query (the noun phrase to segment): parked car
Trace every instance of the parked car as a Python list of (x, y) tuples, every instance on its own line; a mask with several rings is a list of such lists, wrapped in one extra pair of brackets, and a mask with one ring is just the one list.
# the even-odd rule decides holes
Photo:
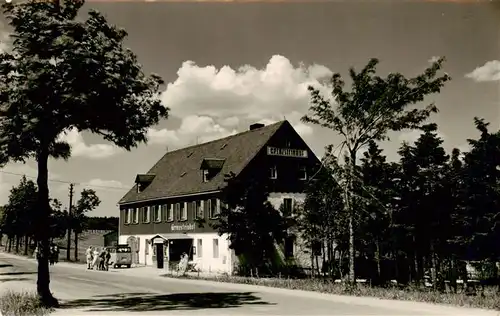
[(116, 269), (116, 268), (124, 266), (128, 268), (130, 268), (132, 263), (132, 254), (131, 247), (127, 245), (118, 245), (114, 247), (107, 247), (110, 253), (111, 257), (109, 261), (109, 265)]

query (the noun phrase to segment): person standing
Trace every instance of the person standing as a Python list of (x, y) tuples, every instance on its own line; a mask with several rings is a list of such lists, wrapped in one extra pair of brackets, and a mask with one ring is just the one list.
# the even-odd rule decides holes
[(106, 248), (105, 255), (105, 270), (108, 271), (109, 269), (109, 264), (111, 263), (109, 263), (111, 256), (109, 251), (110, 250)]
[(87, 250), (86, 251), (86, 255), (87, 269), (91, 269), (92, 267), (93, 255), (93, 251), (92, 246), (89, 246)]
[(93, 253), (93, 257), (92, 268), (99, 269), (99, 258), (100, 260), (99, 254), (100, 254), (97, 248), (96, 248), (94, 252)]

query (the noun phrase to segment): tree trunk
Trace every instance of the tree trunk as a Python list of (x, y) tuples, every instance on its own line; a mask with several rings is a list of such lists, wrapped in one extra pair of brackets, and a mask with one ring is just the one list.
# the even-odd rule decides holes
[(375, 258), (377, 270), (377, 277), (379, 283), (381, 280), (381, 261), (380, 256), (381, 258), (380, 251), (380, 242), (377, 237), (377, 239), (375, 241), (376, 250), (375, 253)]
[(38, 193), (37, 232), (37, 238), (40, 255), (38, 262), (38, 269), (37, 292), (41, 302), (44, 306), (51, 307), (58, 307), (59, 305), (58, 301), (52, 295), (50, 288), (49, 257), (50, 248), (49, 241), (49, 237), (50, 226), (49, 222), (50, 212), (48, 178), (48, 157), (49, 159), (48, 145), (42, 141), (41, 148), (37, 156), (38, 177), (37, 178)]
[(29, 236), (25, 235), (27, 236), (24, 236), (24, 255), (28, 255), (29, 241)]
[[(69, 226), (67, 230), (67, 245), (66, 260), (69, 261), (70, 261), (70, 257), (71, 239), (71, 227), (68, 225)], [(71, 214), (68, 214), (68, 218), (69, 218), (68, 222), (71, 223)], [(71, 211), (70, 209), (69, 213)]]
[(15, 252), (18, 253), (19, 253), (20, 243), (20, 236), (18, 235), (17, 234), (16, 239)]
[(75, 230), (74, 235), (74, 256), (75, 262), (78, 261), (78, 234)]
[(355, 177), (356, 155), (356, 151), (350, 151), (350, 160), (348, 163), (349, 172), (348, 185), (348, 190), (346, 196), (346, 204), (348, 217), (349, 245), (349, 275), (348, 279), (351, 286), (356, 286), (355, 273), (355, 255), (354, 222), (354, 215), (355, 210), (354, 199), (354, 183)]
[(8, 252), (10, 253), (12, 250), (13, 237), (9, 237), (8, 244)]
[(437, 272), (438, 267), (436, 257), (434, 250), (434, 246), (432, 242), (431, 241), (430, 248), (430, 252), (432, 269), (431, 270), (431, 278), (432, 286), (434, 290), (437, 290), (438, 286), (438, 281), (437, 279), (438, 271)]

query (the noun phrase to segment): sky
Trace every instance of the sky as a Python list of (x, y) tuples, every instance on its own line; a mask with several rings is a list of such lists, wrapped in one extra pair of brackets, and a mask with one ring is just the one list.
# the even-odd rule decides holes
[[(252, 122), (270, 123), (284, 119), (288, 119), (317, 155), (321, 156), (326, 145), (339, 143), (340, 138), (334, 132), (299, 122), (310, 105), (307, 85), (321, 85), (322, 79), (336, 73), (347, 76), (349, 67), (361, 68), (373, 57), (379, 58), (378, 74), (385, 75), (391, 72), (399, 72), (407, 76), (420, 74), (437, 55), (447, 57), (443, 70), (452, 77), (439, 95), (430, 96), (419, 107), (434, 101), (441, 111), (429, 120), (439, 125), (439, 133), (447, 150), (454, 148), (467, 149), (467, 139), (479, 136), (472, 122), (475, 115), (491, 122), (492, 131), (500, 128), (499, 82), (500, 78), (500, 5), (496, 2), (446, 1), (341, 1), (310, 3), (189, 3), (145, 2), (88, 2), (82, 10), (96, 9), (105, 14), (109, 22), (128, 30), (126, 45), (136, 53), (145, 71), (160, 74), (166, 82), (162, 96), (163, 103), (170, 108), (170, 117), (148, 131), (149, 143), (127, 152), (111, 145), (95, 135), (70, 131), (61, 136), (72, 145), (73, 155), (69, 161), (49, 161), (50, 194), (68, 206), (68, 183), (75, 182), (76, 200), (83, 188), (93, 188), (103, 202), (90, 216), (118, 216), (117, 202), (133, 184), (136, 174), (147, 172), (167, 151), (226, 136), (246, 130)], [(33, 161), (23, 164), (9, 164), (0, 170), (0, 204), (7, 203), (10, 187), (18, 184), (22, 174), (35, 179), (37, 172)], [(414, 142), (419, 132), (391, 133), (391, 140), (381, 144), (390, 160), (397, 159), (396, 152), (402, 141)], [(9, 32), (3, 23), (1, 40)]]

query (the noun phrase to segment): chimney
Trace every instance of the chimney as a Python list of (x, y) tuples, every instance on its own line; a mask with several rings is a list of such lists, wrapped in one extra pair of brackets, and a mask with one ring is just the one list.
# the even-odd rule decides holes
[(261, 123), (255, 123), (249, 126), (251, 127), (248, 129), (252, 130), (264, 127), (265, 125)]

